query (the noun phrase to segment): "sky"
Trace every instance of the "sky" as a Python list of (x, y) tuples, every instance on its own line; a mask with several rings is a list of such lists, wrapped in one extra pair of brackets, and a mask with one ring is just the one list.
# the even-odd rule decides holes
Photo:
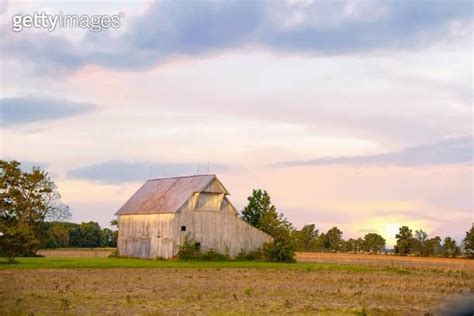
[[(473, 223), (473, 111), (472, 102), (473, 14), (471, 1), (229, 1), (225, 2), (145, 1), (114, 2), (44, 1), (22, 1), (0, 0), (0, 146), (1, 159), (18, 159), (26, 169), (36, 164), (49, 171), (76, 222), (93, 220), (107, 226), (121, 205), (149, 178), (208, 173), (215, 173), (230, 192), (230, 200), (241, 210), (253, 188), (267, 189), (276, 207), (298, 228), (313, 223), (323, 232), (336, 225), (344, 232), (343, 238), (360, 237), (370, 232), (381, 233), (392, 246), (399, 225), (425, 230), (431, 236), (452, 236), (460, 240)], [(12, 20), (15, 15), (31, 15), (35, 12), (56, 15), (120, 15), (120, 27), (93, 32), (86, 28), (57, 28), (52, 31), (40, 28), (25, 28), (20, 32), (13, 31)]]

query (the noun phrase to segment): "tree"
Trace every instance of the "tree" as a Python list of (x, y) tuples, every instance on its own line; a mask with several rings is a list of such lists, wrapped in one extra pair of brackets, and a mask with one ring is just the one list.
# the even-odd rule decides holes
[(386, 241), (385, 240), (381, 235), (374, 233), (369, 233), (364, 236), (364, 237), (363, 243), (364, 251), (375, 253), (377, 253), (382, 252), (385, 248)]
[(46, 232), (42, 235), (46, 236), (43, 238), (41, 248), (49, 248), (68, 247), (70, 244), (70, 232), (64, 224), (66, 223), (56, 222), (49, 222), (45, 224), (46, 228)]
[(260, 189), (256, 190), (254, 189), (251, 196), (247, 197), (249, 202), (242, 212), (241, 216), (243, 220), (247, 222), (251, 225), (267, 233), (274, 238), (274, 242), (266, 245), (265, 244), (263, 249), (269, 261), (278, 261), (291, 262), (295, 261), (294, 256), (294, 243), (292, 239), (292, 234), (294, 230), (292, 224), (286, 219), (282, 213), (278, 213), (275, 206), (271, 202), (269, 194), (265, 191)]
[(315, 224), (310, 224), (312, 225), (305, 225), (301, 230), (297, 231), (294, 232), (294, 233), (296, 248), (299, 251), (314, 251), (315, 249), (315, 245), (318, 238), (319, 233), (318, 229), (315, 229)]
[(344, 242), (343, 249), (344, 252), (359, 253), (362, 251), (363, 251), (363, 239), (361, 238), (356, 239), (350, 238), (350, 239)]
[(106, 228), (105, 228), (101, 230), (100, 235), (100, 246), (103, 247), (116, 247), (117, 245), (117, 240), (115, 232), (110, 229)]
[(396, 236), (397, 241), (395, 247), (395, 252), (400, 255), (406, 255), (412, 251), (413, 241), (413, 237), (412, 230), (407, 226), (403, 226), (399, 228), (399, 232)]
[(325, 235), (325, 248), (330, 251), (335, 252), (341, 250), (343, 245), (342, 232), (339, 228), (335, 227), (330, 228)]
[(470, 230), (466, 232), (466, 235), (463, 241), (464, 241), (464, 247), (466, 255), (470, 257), (474, 257), (474, 224), (473, 224), (470, 229)]
[(441, 238), (440, 236), (436, 236), (433, 238), (428, 239), (425, 243), (424, 255), (427, 256), (436, 256), (434, 257), (440, 256), (442, 252)]
[(16, 256), (26, 253), (30, 249), (38, 246), (39, 242), (35, 237), (31, 229), (24, 224), (20, 224), (12, 226), (8, 226), (3, 223), (0, 223), (0, 248), (1, 252), (7, 256), (9, 264), (10, 263), (14, 262)]
[(52, 218), (65, 218), (70, 215), (68, 207), (60, 202), (60, 196), (54, 183), (50, 178), (47, 172), (42, 170), (38, 167), (33, 167), (31, 172), (25, 172), (21, 170), (19, 161), (10, 161), (0, 160), (0, 223), (2, 227), (3, 236), (0, 237), (0, 251), (6, 252), (10, 247), (10, 242), (8, 241), (11, 236), (17, 236), (24, 241), (25, 247), (22, 248), (22, 252), (16, 252), (16, 254), (35, 253), (39, 247), (43, 231), (42, 226), (45, 220)]
[(415, 255), (420, 256), (425, 256), (426, 254), (426, 244), (428, 237), (427, 233), (420, 229), (415, 231), (415, 235), (413, 245), (413, 251)]
[(275, 206), (271, 202), (269, 194), (264, 190), (259, 189), (255, 189), (252, 191), (252, 195), (247, 198), (248, 204), (243, 210), (241, 215), (242, 219), (250, 224), (255, 227), (259, 227), (261, 219), (264, 214), (275, 210)]
[(460, 250), (458, 246), (456, 245), (456, 241), (450, 237), (448, 236), (449, 237), (445, 237), (443, 245), (442, 252), (444, 257), (455, 257), (459, 255), (460, 254)]
[(80, 234), (79, 245), (81, 247), (96, 247), (100, 246), (101, 242), (101, 230), (100, 225), (96, 222), (91, 221), (86, 223), (81, 223), (79, 227)]

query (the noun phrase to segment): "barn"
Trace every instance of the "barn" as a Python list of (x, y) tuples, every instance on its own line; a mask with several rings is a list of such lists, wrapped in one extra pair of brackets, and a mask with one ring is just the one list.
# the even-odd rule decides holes
[(234, 257), (241, 251), (250, 251), (261, 247), (263, 243), (272, 241), (271, 237), (240, 219), (238, 212), (228, 198), (229, 193), (215, 175), (198, 175), (148, 180), (117, 212), (119, 226), (118, 239), (118, 254), (121, 256), (143, 258), (163, 258), (167, 259), (175, 257), (187, 235), (194, 239), (200, 246), (203, 251), (212, 249), (221, 253)]

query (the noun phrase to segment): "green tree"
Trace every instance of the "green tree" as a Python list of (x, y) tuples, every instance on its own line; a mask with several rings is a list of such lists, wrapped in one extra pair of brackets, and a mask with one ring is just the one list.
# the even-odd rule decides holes
[(380, 235), (375, 233), (369, 233), (364, 236), (363, 244), (364, 250), (364, 251), (368, 252), (377, 253), (382, 252), (385, 248), (386, 242), (384, 238)]
[(314, 224), (309, 224), (311, 225), (306, 225), (300, 230), (294, 232), (295, 241), (296, 245), (295, 245), (297, 250), (300, 251), (314, 251), (315, 249), (315, 245), (317, 241), (319, 233), (320, 232), (316, 229)]
[(101, 230), (100, 237), (100, 246), (103, 247), (116, 247), (117, 245), (117, 243), (116, 232), (111, 230), (112, 229), (105, 228)]
[[(3, 236), (0, 236), (0, 251), (7, 252), (6, 248), (10, 249), (11, 241), (12, 236), (17, 236), (24, 241), (24, 246), (21, 253), (15, 251), (15, 255), (20, 254), (35, 253), (39, 247), (42, 234), (44, 231), (42, 227), (46, 220), (57, 218), (63, 219), (70, 215), (68, 207), (62, 204), (60, 200), (60, 196), (54, 183), (50, 178), (47, 172), (42, 170), (38, 167), (33, 167), (31, 172), (25, 172), (21, 170), (19, 161), (10, 161), (0, 160), (0, 222), (2, 229)], [(33, 240), (26, 240), (31, 237)]]
[(325, 233), (321, 233), (318, 238), (317, 237), (314, 243), (314, 251), (321, 252), (327, 251), (326, 250), (325, 245), (326, 235)]
[(85, 222), (80, 224), (79, 229), (80, 233), (79, 246), (82, 247), (99, 247), (101, 243), (101, 230), (100, 225), (96, 222), (91, 221), (86, 223)]
[(53, 222), (44, 223), (47, 228), (42, 241), (42, 248), (52, 248), (65, 247), (69, 247), (70, 243), (70, 232), (64, 224), (65, 223)]
[(30, 249), (38, 246), (39, 242), (35, 237), (32, 230), (28, 226), (21, 224), (10, 226), (4, 224), (4, 222), (0, 222), (0, 249), (3, 254), (7, 256), (9, 264), (10, 263), (14, 262), (16, 257), (25, 253)]
[(436, 236), (433, 238), (431, 238), (426, 241), (425, 246), (424, 252), (423, 256), (432, 256), (437, 257), (441, 255), (442, 253), (441, 237), (440, 236)]
[(325, 235), (325, 248), (330, 251), (335, 252), (340, 251), (342, 248), (344, 242), (342, 238), (342, 232), (339, 228), (335, 227), (333, 227), (327, 231)]
[(241, 215), (242, 219), (250, 224), (255, 227), (259, 227), (261, 219), (265, 213), (276, 211), (275, 205), (272, 205), (270, 197), (267, 191), (259, 189), (255, 189), (252, 191), (252, 195), (247, 198), (248, 204), (243, 210)]
[(243, 210), (241, 215), (243, 220), (247, 222), (251, 225), (267, 233), (274, 238), (274, 242), (264, 246), (264, 251), (267, 255), (267, 260), (274, 261), (280, 261), (291, 262), (295, 261), (294, 256), (294, 243), (292, 234), (294, 229), (291, 223), (286, 219), (282, 213), (278, 213), (275, 206), (271, 202), (269, 194), (264, 190), (259, 189), (252, 191), (252, 195), (248, 199), (249, 203)]
[(413, 237), (412, 230), (407, 226), (403, 226), (399, 228), (399, 232), (396, 236), (397, 241), (395, 247), (395, 252), (400, 255), (406, 255), (412, 252), (413, 244)]
[(456, 243), (456, 241), (450, 237), (445, 237), (443, 245), (442, 252), (444, 257), (455, 257), (459, 255), (460, 254), (460, 250)]
[(466, 232), (466, 235), (463, 241), (464, 241), (464, 247), (466, 255), (470, 257), (474, 257), (474, 224), (473, 224), (470, 229), (470, 230)]
[(418, 256), (425, 256), (426, 254), (426, 243), (428, 239), (428, 237), (427, 233), (420, 229), (415, 231), (415, 236), (413, 242), (413, 253)]
[(350, 239), (344, 242), (343, 249), (344, 252), (357, 253), (359, 253), (363, 251), (363, 239), (361, 238), (356, 239), (352, 238), (350, 238)]

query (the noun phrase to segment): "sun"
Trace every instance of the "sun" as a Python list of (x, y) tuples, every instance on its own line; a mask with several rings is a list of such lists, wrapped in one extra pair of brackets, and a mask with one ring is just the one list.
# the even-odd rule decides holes
[(382, 230), (385, 238), (386, 238), (387, 246), (392, 245), (394, 245), (396, 242), (396, 233), (397, 235), (399, 231), (399, 227), (401, 227), (401, 225), (397, 223), (389, 223), (391, 224), (386, 224)]

